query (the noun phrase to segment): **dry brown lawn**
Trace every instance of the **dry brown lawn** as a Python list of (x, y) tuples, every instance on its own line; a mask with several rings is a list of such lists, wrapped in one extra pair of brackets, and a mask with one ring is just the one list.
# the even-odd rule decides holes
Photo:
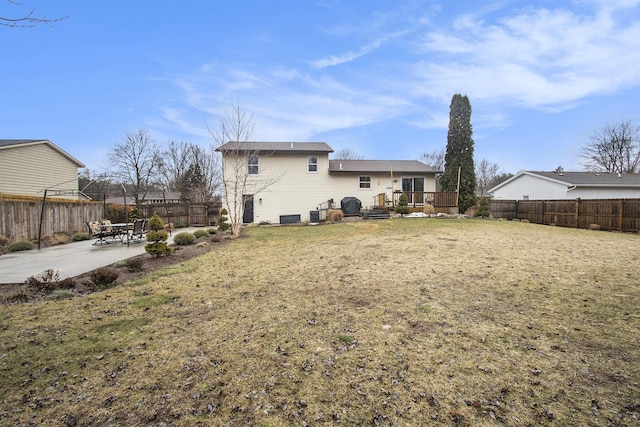
[(197, 258), (175, 264), (155, 275), (100, 292), (62, 301), (42, 301), (0, 307), (0, 425), (125, 426), (262, 425), (384, 425), (640, 426), (640, 237), (636, 235), (568, 229), (520, 223), (477, 220), (395, 219), (312, 227), (259, 227), (246, 229), (243, 236)]

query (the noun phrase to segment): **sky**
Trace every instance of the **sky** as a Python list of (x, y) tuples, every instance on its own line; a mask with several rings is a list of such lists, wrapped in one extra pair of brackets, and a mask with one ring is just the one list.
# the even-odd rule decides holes
[(348, 0), (23, 0), (19, 3), (0, 0), (0, 17), (23, 16), (35, 7), (34, 16), (67, 17), (58, 23), (27, 28), (0, 27), (0, 82), (3, 101), (0, 113), (0, 139), (48, 139), (95, 171), (107, 169), (106, 155), (129, 134), (144, 129), (162, 146), (180, 140), (207, 147), (214, 143), (209, 133), (235, 105), (254, 117), (253, 141), (324, 141), (335, 150), (347, 148), (368, 160), (419, 160), (422, 154), (446, 149), (450, 101), (456, 92), (470, 97), (476, 163), (483, 159), (498, 165), (501, 172), (514, 173), (523, 170), (582, 170), (580, 153), (592, 134), (605, 126), (630, 119), (640, 125), (640, 0), (498, 0), (494, 1)]

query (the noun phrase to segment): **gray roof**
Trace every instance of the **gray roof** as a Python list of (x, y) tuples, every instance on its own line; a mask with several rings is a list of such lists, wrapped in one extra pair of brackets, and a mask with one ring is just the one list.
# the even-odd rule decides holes
[(490, 189), (489, 192), (492, 192), (524, 175), (527, 175), (562, 184), (572, 187), (640, 187), (640, 174), (623, 174), (600, 172), (562, 172), (540, 171), (524, 171)]
[(438, 173), (442, 171), (418, 161), (412, 160), (329, 160), (329, 172), (332, 173), (395, 173), (417, 173), (421, 174), (428, 173)]
[(48, 140), (44, 139), (5, 139), (7, 140), (0, 139), (0, 149), (9, 148), (20, 145), (22, 146), (27, 145), (45, 144), (50, 146), (54, 150), (61, 154), (73, 163), (74, 163), (79, 167), (83, 168), (86, 166), (84, 164)]
[(329, 145), (324, 142), (274, 142), (246, 141), (239, 142), (237, 141), (230, 141), (215, 149), (218, 151), (245, 151), (268, 152), (286, 152), (309, 153), (331, 153), (334, 151)]
[(640, 174), (623, 174), (599, 172), (556, 172), (530, 171), (530, 173), (576, 186), (640, 186)]

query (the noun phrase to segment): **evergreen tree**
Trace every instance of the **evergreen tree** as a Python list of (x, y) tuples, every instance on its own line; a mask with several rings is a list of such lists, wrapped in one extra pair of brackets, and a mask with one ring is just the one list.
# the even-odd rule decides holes
[(450, 118), (445, 157), (444, 173), (440, 176), (440, 184), (443, 191), (456, 191), (458, 187), (458, 170), (460, 170), (459, 203), (459, 212), (463, 213), (476, 203), (475, 193), (476, 179), (474, 161), (474, 142), (472, 138), (471, 113), (471, 107), (468, 97), (456, 93), (452, 98), (450, 109)]
[(408, 200), (407, 196), (404, 193), (400, 195), (398, 203), (396, 207), (395, 208), (395, 212), (401, 214), (401, 218), (404, 214), (408, 214), (411, 212), (409, 207), (408, 204)]

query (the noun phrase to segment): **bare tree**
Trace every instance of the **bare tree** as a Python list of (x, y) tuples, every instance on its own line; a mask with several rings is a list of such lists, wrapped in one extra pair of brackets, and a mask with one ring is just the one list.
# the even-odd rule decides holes
[(109, 177), (103, 173), (92, 172), (88, 169), (86, 169), (78, 175), (78, 185), (79, 191), (94, 200), (105, 200), (110, 192), (112, 183)]
[(333, 156), (332, 156), (334, 160), (362, 160), (365, 158), (364, 157), (358, 154), (349, 148), (347, 146), (346, 148), (342, 148), (336, 151)]
[(173, 191), (180, 191), (182, 200), (198, 203), (206, 203), (213, 200), (213, 195), (220, 186), (219, 162), (217, 154), (213, 151), (188, 142), (171, 142), (167, 150), (162, 153), (163, 158), (160, 164), (162, 173), (160, 178), (163, 188)]
[(632, 122), (624, 120), (614, 125), (608, 124), (602, 129), (593, 133), (590, 137), (590, 141), (583, 149), (581, 155), (585, 169), (613, 173), (634, 173), (638, 172), (640, 161), (640, 128)]
[(135, 133), (127, 133), (123, 142), (115, 145), (110, 151), (108, 155), (108, 159), (111, 170), (111, 175), (132, 191), (136, 206), (140, 207), (152, 185), (158, 181), (158, 177), (160, 170), (160, 151), (156, 142), (146, 130), (139, 130)]
[(254, 196), (267, 188), (282, 177), (270, 175), (262, 159), (272, 154), (260, 150), (259, 144), (250, 142), (254, 129), (253, 115), (246, 112), (236, 103), (229, 110), (215, 129), (208, 128), (216, 147), (215, 150), (222, 154), (222, 177), (223, 201), (227, 210), (233, 236), (239, 236), (243, 218), (245, 197)]
[(438, 170), (443, 171), (445, 162), (445, 150), (443, 149), (441, 150), (437, 150), (430, 153), (424, 153), (420, 156), (420, 160), (424, 163)]
[[(44, 16), (40, 17), (36, 16), (36, 7), (32, 7), (30, 11), (15, 18), (11, 18), (3, 16), (0, 16), (0, 26), (4, 26), (13, 28), (20, 27), (33, 27), (43, 23), (50, 26), (69, 17), (67, 16), (59, 18), (49, 19)], [(11, 4), (18, 6), (23, 6), (23, 4), (14, 0), (6, 0)]]
[(476, 173), (477, 185), (480, 192), (480, 197), (484, 197), (485, 193), (491, 184), (495, 180), (498, 175), (499, 170), (499, 166), (495, 163), (491, 163), (486, 159), (482, 159), (477, 166)]

